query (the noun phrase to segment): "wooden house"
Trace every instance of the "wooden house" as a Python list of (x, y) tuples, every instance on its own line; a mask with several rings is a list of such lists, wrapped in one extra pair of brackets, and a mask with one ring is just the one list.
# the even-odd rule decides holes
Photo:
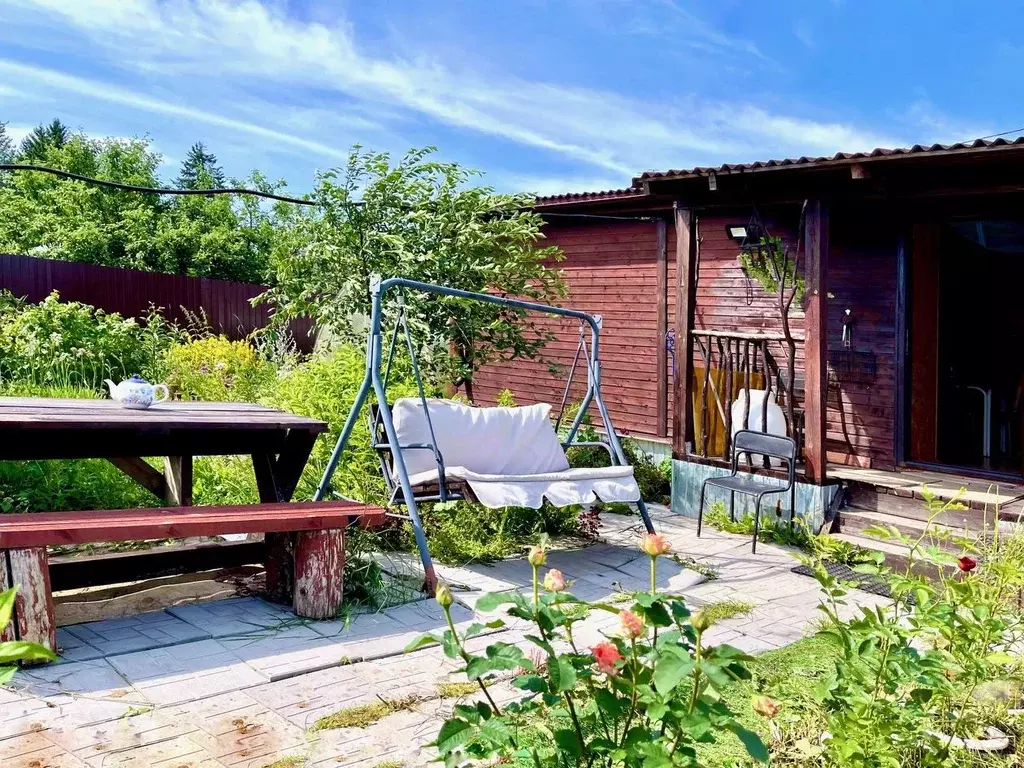
[[(643, 173), (623, 190), (544, 197), (538, 201), (549, 242), (561, 246), (570, 294), (566, 304), (604, 316), (603, 377), (606, 399), (618, 430), (664, 448), (674, 459), (674, 509), (692, 514), (701, 478), (720, 471), (729, 452), (734, 405), (743, 390), (771, 390), (801, 451), (799, 511), (820, 522), (841, 484), (850, 487), (855, 510), (842, 518), (849, 528), (896, 516), (919, 517), (922, 484), (949, 496), (963, 485), (978, 516), (985, 504), (1024, 498), (1024, 299), (1024, 138), (955, 144)], [(555, 322), (545, 361), (503, 364), (480, 372), (475, 385), (478, 399), (488, 400), (507, 387), (522, 400), (560, 401), (564, 382), (549, 373), (550, 362), (570, 365), (578, 330)], [(789, 267), (796, 263), (799, 293), (785, 314), (786, 292), (767, 278), (758, 247), (776, 237)]]

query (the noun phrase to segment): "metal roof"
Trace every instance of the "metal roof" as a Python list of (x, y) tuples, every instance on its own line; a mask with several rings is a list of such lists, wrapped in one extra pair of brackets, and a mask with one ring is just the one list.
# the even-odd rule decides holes
[(726, 164), (716, 167), (695, 167), (690, 169), (659, 171), (646, 171), (633, 180), (633, 185), (638, 186), (644, 181), (656, 179), (682, 179), (713, 174), (729, 174), (762, 171), (792, 167), (817, 167), (920, 155), (963, 154), (1024, 145), (1024, 136), (1009, 140), (998, 138), (993, 140), (979, 139), (973, 141), (950, 144), (935, 144), (928, 146), (916, 144), (908, 148), (877, 148), (867, 152), (847, 153), (841, 152), (829, 157), (807, 157), (762, 161), (744, 164)]
[(876, 148), (870, 151), (850, 153), (841, 152), (831, 156), (788, 158), (740, 164), (724, 164), (720, 166), (699, 166), (688, 169), (674, 169), (662, 171), (646, 171), (634, 178), (629, 188), (596, 192), (568, 193), (538, 197), (536, 203), (540, 206), (608, 200), (643, 196), (644, 182), (655, 180), (667, 180), (705, 177), (712, 174), (719, 175), (759, 172), (786, 169), (808, 169), (920, 156), (967, 155), (1007, 148), (1024, 147), (1024, 135), (1010, 140), (1002, 138), (976, 140), (951, 144), (914, 145), (906, 148)]

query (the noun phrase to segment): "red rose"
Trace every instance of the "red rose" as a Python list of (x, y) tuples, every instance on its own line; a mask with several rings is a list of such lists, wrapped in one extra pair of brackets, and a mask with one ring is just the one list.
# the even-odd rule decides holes
[(977, 567), (977, 562), (974, 558), (967, 556), (963, 556), (958, 559), (958, 566), (960, 570), (966, 573), (971, 571)]
[(592, 652), (598, 666), (599, 670), (607, 674), (614, 675), (617, 671), (615, 664), (623, 659), (616, 646), (612, 642), (605, 641), (593, 647)]

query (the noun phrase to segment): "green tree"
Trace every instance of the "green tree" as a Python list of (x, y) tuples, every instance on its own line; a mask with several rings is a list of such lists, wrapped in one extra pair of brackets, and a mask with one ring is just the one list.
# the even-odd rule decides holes
[[(321, 174), (313, 196), (317, 209), (297, 215), (275, 256), (275, 287), (265, 295), (281, 318), (308, 315), (340, 336), (365, 341), (355, 319), (370, 312), (369, 276), (398, 276), (470, 290), (551, 301), (565, 294), (561, 272), (548, 265), (563, 258), (557, 247), (539, 247), (542, 219), (531, 210), (532, 198), (522, 195), (498, 195), (489, 187), (470, 185), (477, 173), (432, 159), (433, 148), (411, 151), (394, 164), (387, 154), (364, 152), (355, 147), (346, 167)], [(438, 296), (417, 294), (407, 296), (408, 317), (423, 346), (422, 362), (439, 381), (465, 386), (471, 399), (473, 372), (493, 360), (537, 356), (550, 335), (523, 311)]]
[(179, 188), (192, 189), (221, 188), (225, 186), (225, 177), (215, 155), (207, 150), (203, 142), (196, 142), (190, 149), (185, 159), (182, 163), (178, 178), (175, 183)]
[(0, 122), (0, 163), (9, 163), (13, 162), (15, 153), (14, 148), (14, 144), (6, 129), (7, 122)]
[(71, 138), (71, 131), (58, 118), (54, 118), (50, 123), (45, 125), (41, 124), (32, 130), (22, 141), (20, 147), (19, 160), (26, 163), (38, 163), (44, 161), (51, 149), (61, 149)]

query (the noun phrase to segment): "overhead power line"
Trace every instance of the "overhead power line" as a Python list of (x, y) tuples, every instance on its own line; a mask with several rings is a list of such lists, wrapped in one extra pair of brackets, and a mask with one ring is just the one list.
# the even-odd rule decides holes
[(48, 167), (29, 164), (0, 164), (0, 171), (35, 171), (118, 190), (158, 195), (197, 196), (208, 196), (228, 194), (233, 195), (246, 195), (300, 205), (315, 206), (316, 202), (305, 199), (300, 199), (252, 189), (242, 188), (179, 189), (171, 188), (156, 188), (125, 184), (86, 176)]

